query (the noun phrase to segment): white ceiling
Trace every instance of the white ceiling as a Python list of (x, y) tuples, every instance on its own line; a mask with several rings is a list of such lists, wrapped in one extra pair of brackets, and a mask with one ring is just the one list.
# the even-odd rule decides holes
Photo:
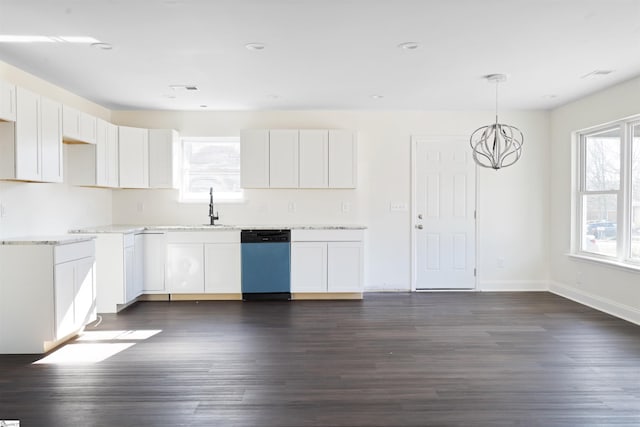
[[(500, 109), (549, 109), (640, 74), (640, 0), (0, 0), (0, 34), (32, 34), (52, 36), (90, 36), (113, 45), (112, 51), (61, 43), (29, 44), (0, 43), (0, 59), (111, 109), (201, 110), (200, 104), (211, 110), (363, 109), (371, 110), (412, 109), (464, 110), (493, 109), (495, 88), (481, 78), (489, 73), (507, 73), (510, 79), (500, 86)], [(168, 87), (176, 84), (194, 84), (200, 89), (196, 92), (175, 91)], [(605, 77), (580, 78), (595, 70), (615, 70)], [(243, 46), (254, 41), (267, 45), (263, 51), (250, 51)], [(417, 50), (402, 50), (396, 45), (408, 41), (420, 43)]]

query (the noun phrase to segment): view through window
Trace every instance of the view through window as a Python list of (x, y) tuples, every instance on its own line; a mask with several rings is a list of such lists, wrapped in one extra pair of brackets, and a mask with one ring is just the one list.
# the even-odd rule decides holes
[(240, 141), (238, 137), (212, 138), (182, 138), (182, 162), (181, 201), (191, 201), (196, 202), (209, 200), (209, 189), (213, 188), (214, 202), (227, 201), (240, 201), (243, 195), (240, 185)]

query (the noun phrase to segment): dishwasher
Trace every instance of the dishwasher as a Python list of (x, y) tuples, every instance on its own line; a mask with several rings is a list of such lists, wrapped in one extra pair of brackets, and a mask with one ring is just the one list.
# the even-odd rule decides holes
[(290, 300), (291, 296), (290, 289), (290, 251), (291, 231), (283, 229), (271, 230), (250, 229), (241, 231), (241, 257), (242, 273), (241, 284), (244, 301), (257, 300)]

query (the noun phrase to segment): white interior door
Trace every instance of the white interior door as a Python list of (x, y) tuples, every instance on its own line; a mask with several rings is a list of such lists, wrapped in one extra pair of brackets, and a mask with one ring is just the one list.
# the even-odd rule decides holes
[(413, 243), (414, 289), (475, 289), (475, 183), (476, 169), (466, 137), (446, 137), (440, 138), (412, 137), (413, 167)]

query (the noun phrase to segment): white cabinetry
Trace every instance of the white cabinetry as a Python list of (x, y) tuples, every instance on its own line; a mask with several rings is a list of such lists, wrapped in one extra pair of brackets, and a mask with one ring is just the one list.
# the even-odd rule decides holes
[(0, 120), (7, 121), (16, 121), (16, 86), (8, 83), (4, 81), (0, 80)]
[(66, 181), (73, 185), (105, 187), (118, 187), (118, 127), (101, 119), (97, 119), (97, 129), (96, 144), (65, 144)]
[(95, 144), (97, 136), (97, 121), (96, 117), (67, 106), (63, 106), (63, 137), (65, 141)]
[(161, 293), (165, 291), (165, 267), (167, 247), (166, 238), (166, 233), (157, 232), (148, 232), (144, 231), (143, 268), (143, 286), (142, 291), (145, 293)]
[(111, 233), (97, 233), (96, 243), (97, 297), (97, 309), (99, 313), (115, 313), (122, 309), (135, 300), (142, 292), (144, 254), (142, 234), (131, 232), (122, 233), (115, 232)]
[(28, 181), (53, 182), (62, 182), (62, 105), (21, 88), (17, 88), (16, 115), (16, 122), (0, 122), (0, 178)]
[(87, 324), (96, 319), (94, 262), (94, 241), (88, 241), (54, 245), (44, 244), (10, 245), (0, 245), (0, 353), (42, 353), (49, 350), (63, 340), (78, 332)]
[(269, 130), (243, 130), (241, 133), (240, 157), (241, 163), (241, 188), (269, 188)]
[(148, 140), (149, 134), (147, 129), (119, 126), (119, 184), (121, 188), (149, 188), (149, 157)]
[(170, 293), (198, 293), (221, 294), (241, 294), (240, 236), (240, 230), (217, 230), (208, 232), (168, 232), (167, 237), (167, 257), (166, 290)]
[(364, 250), (364, 235), (363, 230), (292, 230), (291, 288), (293, 293), (359, 293), (363, 292)]
[(269, 133), (269, 188), (299, 188), (298, 163), (298, 130), (271, 130)]
[(329, 141), (328, 174), (329, 180), (328, 184), (330, 188), (355, 188), (357, 183), (357, 150), (356, 137), (353, 131), (346, 130), (329, 130)]
[(178, 145), (178, 134), (175, 130), (159, 129), (149, 129), (149, 188), (178, 188), (178, 175), (179, 173), (177, 161)]
[(244, 130), (241, 134), (241, 187), (246, 188), (355, 188), (357, 181), (357, 147), (356, 134), (349, 130), (292, 130)]
[(299, 170), (300, 168), (299, 182), (300, 188), (328, 188), (328, 136), (329, 132), (326, 130), (300, 130), (299, 137)]

